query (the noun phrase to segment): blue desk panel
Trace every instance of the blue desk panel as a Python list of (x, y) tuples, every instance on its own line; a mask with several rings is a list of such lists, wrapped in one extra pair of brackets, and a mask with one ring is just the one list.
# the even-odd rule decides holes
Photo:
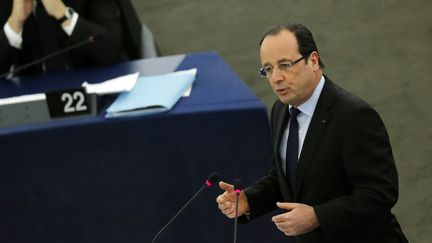
[[(103, 99), (102, 109), (97, 116), (53, 121), (47, 123), (0, 129), (0, 242), (150, 242), (155, 234), (182, 205), (199, 189), (210, 172), (219, 171), (228, 182), (240, 177), (247, 185), (258, 179), (270, 168), (271, 149), (266, 108), (220, 57), (214, 53), (187, 54), (176, 70), (198, 67), (198, 71), (191, 96), (180, 100), (171, 111), (148, 116), (108, 119), (104, 119), (104, 110), (112, 99)], [(216, 243), (233, 241), (233, 221), (221, 216), (214, 199), (221, 191), (216, 187), (211, 187), (195, 201), (158, 241), (161, 242), (197, 242)], [(0, 81), (0, 97), (41, 92), (46, 90), (79, 86), (84, 81), (97, 82), (142, 69), (148, 60), (140, 60), (98, 69), (91, 69), (20, 78), (18, 87), (8, 82)], [(270, 220), (270, 215), (239, 227), (238, 242), (287, 242)]]

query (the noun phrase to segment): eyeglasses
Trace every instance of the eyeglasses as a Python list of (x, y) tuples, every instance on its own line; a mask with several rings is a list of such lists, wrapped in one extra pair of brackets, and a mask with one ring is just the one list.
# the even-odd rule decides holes
[(307, 57), (305, 56), (300, 57), (300, 58), (293, 62), (286, 62), (280, 63), (275, 67), (269, 65), (261, 68), (259, 71), (260, 76), (270, 78), (272, 75), (275, 69), (277, 69), (283, 72), (286, 72), (292, 69), (295, 64)]

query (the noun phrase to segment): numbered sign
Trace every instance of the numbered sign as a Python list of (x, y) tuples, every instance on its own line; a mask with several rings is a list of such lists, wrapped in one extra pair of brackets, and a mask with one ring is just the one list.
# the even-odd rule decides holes
[(48, 106), (49, 111), (51, 118), (67, 117), (86, 114), (90, 114), (90, 108), (87, 94), (84, 88), (77, 88), (73, 89), (61, 90), (51, 91), (46, 93), (46, 98)]

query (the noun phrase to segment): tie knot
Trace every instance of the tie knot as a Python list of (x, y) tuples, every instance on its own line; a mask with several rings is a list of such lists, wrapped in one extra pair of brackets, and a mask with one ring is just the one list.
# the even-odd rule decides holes
[(301, 111), (298, 109), (294, 107), (291, 107), (290, 110), (290, 115), (292, 118), (296, 118), (297, 116)]

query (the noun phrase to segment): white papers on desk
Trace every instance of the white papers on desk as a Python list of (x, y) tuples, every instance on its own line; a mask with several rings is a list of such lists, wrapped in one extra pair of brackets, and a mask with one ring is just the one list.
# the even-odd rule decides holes
[(139, 72), (135, 72), (137, 73), (134, 73), (122, 76), (109, 80), (99, 83), (94, 84), (90, 84), (86, 82), (85, 82), (81, 85), (86, 88), (86, 92), (89, 93), (95, 93), (101, 95), (116, 93), (125, 92), (132, 90), (137, 81), (139, 76)]
[(170, 110), (185, 92), (185, 91), (191, 87), (195, 79), (197, 68), (160, 75), (150, 76), (141, 76), (131, 91), (120, 94), (119, 96), (107, 110), (106, 117), (131, 116), (136, 115), (149, 114), (166, 111)]

